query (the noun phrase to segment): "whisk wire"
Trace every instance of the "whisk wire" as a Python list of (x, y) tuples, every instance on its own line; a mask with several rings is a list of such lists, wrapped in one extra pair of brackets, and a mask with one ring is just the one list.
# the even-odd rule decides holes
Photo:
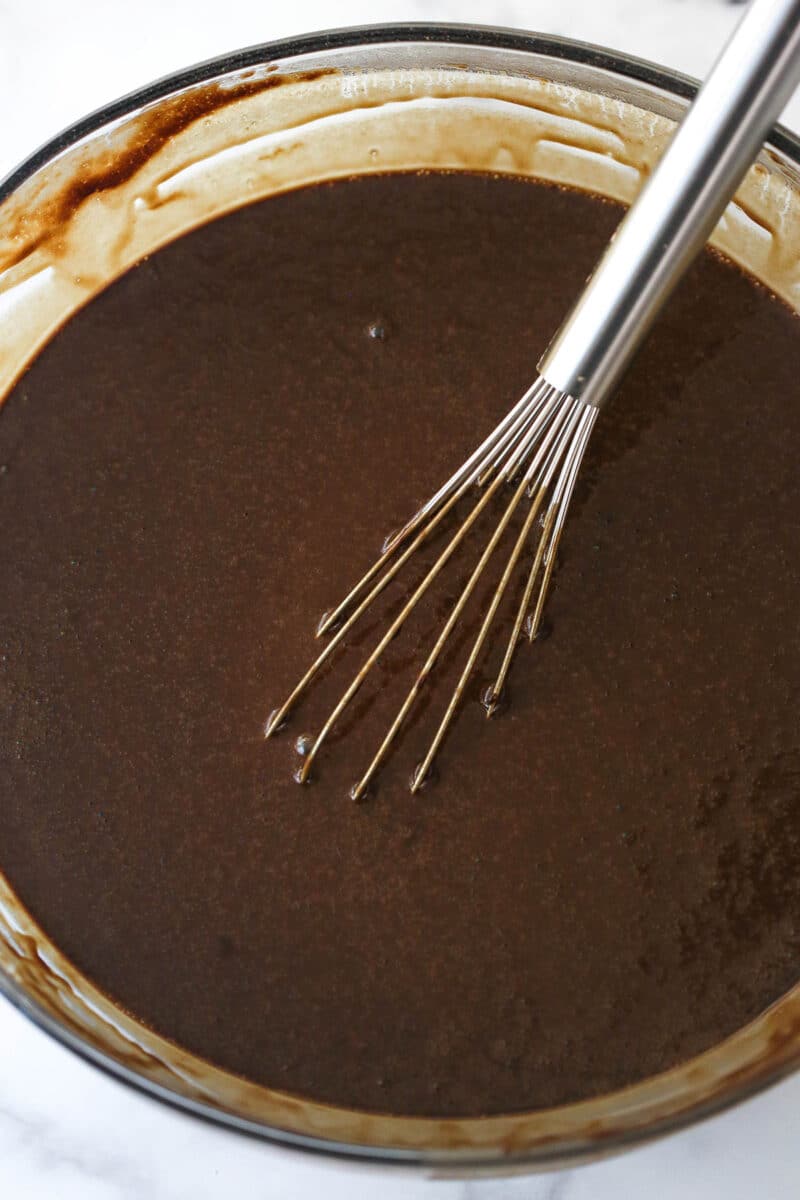
[[(525, 474), (506, 515), (509, 520), (522, 496), (530, 487), (543, 460), (539, 483), (522, 526), (459, 679), (425, 757), (415, 772), (411, 787), (412, 792), (417, 791), (424, 781), (455, 714), (513, 573), (529, 537), (531, 529), (540, 511), (555, 472), (580, 420), (582, 405), (573, 401), (570, 406), (562, 406), (551, 428), (552, 438), (551, 444), (543, 443)], [(539, 544), (544, 544), (544, 537), (540, 537)]]
[(488, 694), (486, 705), (486, 717), (491, 717), (497, 708), (529, 608), (535, 584), (544, 561), (544, 568), (535, 607), (528, 626), (528, 639), (533, 642), (538, 631), (563, 529), (579, 469), (597, 414), (597, 409), (585, 407), (580, 415), (580, 425), (578, 437), (570, 448), (564, 469), (561, 473), (546, 513), (543, 527), (499, 672)]

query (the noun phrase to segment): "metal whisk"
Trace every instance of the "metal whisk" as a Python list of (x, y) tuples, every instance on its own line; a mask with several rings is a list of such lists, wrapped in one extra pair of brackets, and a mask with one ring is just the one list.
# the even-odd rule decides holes
[(355, 696), (371, 670), (502, 487), (515, 484), (510, 500), (378, 749), (350, 795), (360, 800), (380, 767), (519, 507), (527, 502), (527, 510), (458, 681), (425, 756), (412, 775), (411, 790), (416, 791), (426, 779), (490, 631), (505, 592), (523, 556), (531, 557), (527, 578), (499, 672), (483, 700), (490, 715), (499, 702), (516, 647), (524, 631), (532, 641), (538, 631), (575, 482), (596, 418), (677, 282), (700, 251), (800, 77), (800, 0), (753, 0), (749, 8), (673, 138), (656, 171), (624, 219), (578, 301), (539, 364), (539, 375), (529, 390), (472, 455), (401, 530), (386, 540), (381, 555), (341, 603), (322, 618), (316, 634), (334, 634), (282, 706), (272, 713), (264, 729), (267, 738), (277, 730), (358, 619), (471, 489), (479, 487), (478, 499), (357, 672), (308, 748), (296, 778), (304, 783), (327, 736)]

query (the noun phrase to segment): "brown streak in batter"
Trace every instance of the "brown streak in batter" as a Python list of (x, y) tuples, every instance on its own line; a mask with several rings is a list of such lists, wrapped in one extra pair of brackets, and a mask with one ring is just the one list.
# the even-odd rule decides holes
[(73, 179), (52, 197), (38, 207), (33, 221), (26, 210), (15, 228), (12, 224), (8, 234), (9, 240), (20, 243), (14, 251), (4, 256), (3, 269), (10, 269), (43, 245), (53, 246), (53, 231), (60, 231), (86, 201), (106, 191), (116, 189), (134, 177), (168, 142), (200, 119), (208, 117), (236, 102), (289, 83), (311, 82), (332, 73), (329, 67), (288, 74), (272, 74), (259, 78), (243, 78), (235, 84), (224, 87), (217, 83), (199, 85), (189, 91), (161, 101), (157, 109), (143, 111), (134, 121), (128, 149), (113, 148), (89, 161), (79, 176)]

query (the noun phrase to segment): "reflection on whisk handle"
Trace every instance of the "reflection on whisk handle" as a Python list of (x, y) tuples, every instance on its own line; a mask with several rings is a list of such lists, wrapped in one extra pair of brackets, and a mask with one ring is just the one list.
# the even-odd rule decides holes
[(665, 301), (706, 241), (753, 160), (769, 130), (800, 80), (800, 0), (753, 0), (678, 129), (655, 172), (621, 224), (584, 291), (538, 366), (541, 374), (552, 387), (600, 408), (609, 398)]

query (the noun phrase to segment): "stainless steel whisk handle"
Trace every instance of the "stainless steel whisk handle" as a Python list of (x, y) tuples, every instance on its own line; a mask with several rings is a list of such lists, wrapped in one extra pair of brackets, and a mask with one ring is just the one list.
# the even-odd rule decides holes
[(785, 104), (800, 81), (800, 0), (753, 0), (680, 125), (654, 173), (624, 219), (586, 287), (539, 364), (539, 373), (554, 387), (599, 409), (609, 398), (670, 293), (704, 245)]

